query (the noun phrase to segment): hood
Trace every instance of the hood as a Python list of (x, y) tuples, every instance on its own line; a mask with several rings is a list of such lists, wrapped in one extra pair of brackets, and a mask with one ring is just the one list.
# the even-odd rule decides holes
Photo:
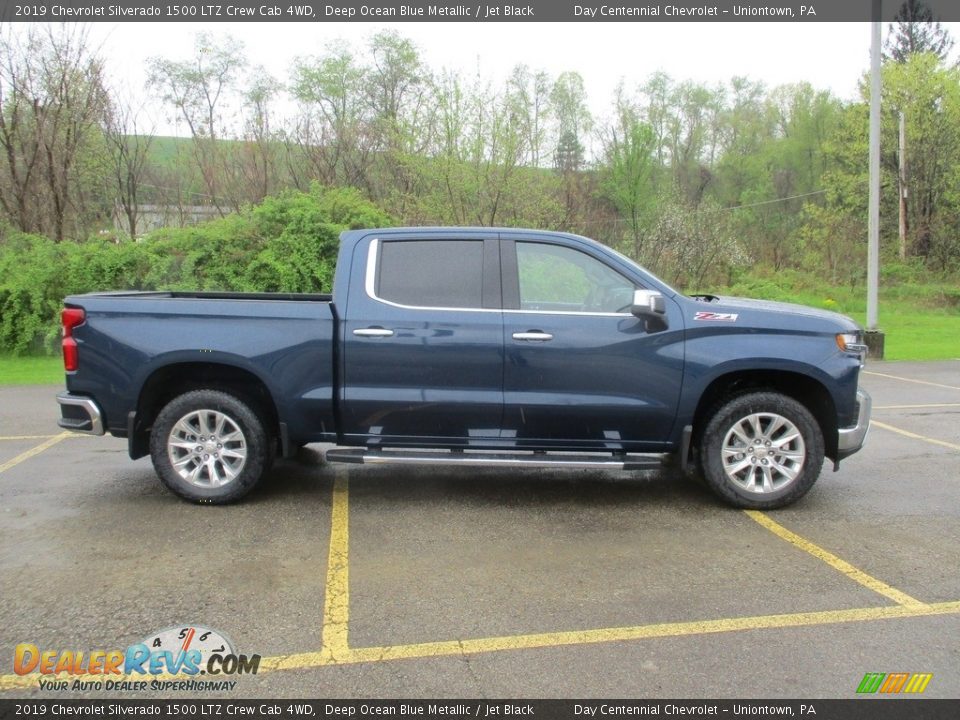
[(743, 313), (741, 319), (749, 323), (763, 319), (771, 322), (776, 316), (782, 317), (786, 314), (798, 319), (808, 319), (818, 324), (829, 323), (840, 331), (861, 331), (860, 326), (847, 316), (835, 312), (792, 303), (725, 296), (718, 296), (715, 300), (705, 301), (695, 301), (695, 306), (707, 311)]

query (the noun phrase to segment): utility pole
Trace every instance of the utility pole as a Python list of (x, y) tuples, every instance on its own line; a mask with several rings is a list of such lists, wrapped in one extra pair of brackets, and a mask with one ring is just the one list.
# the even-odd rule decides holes
[(907, 248), (907, 209), (908, 197), (906, 151), (905, 120), (905, 114), (900, 110), (899, 117), (899, 142), (898, 165), (899, 195), (899, 256), (901, 261), (906, 260)]
[(881, 49), (881, 0), (872, 0), (871, 84), (869, 151), (868, 253), (867, 282), (867, 323), (865, 339), (870, 357), (882, 359), (884, 355), (884, 335), (878, 328), (879, 233), (880, 173), (880, 153)]

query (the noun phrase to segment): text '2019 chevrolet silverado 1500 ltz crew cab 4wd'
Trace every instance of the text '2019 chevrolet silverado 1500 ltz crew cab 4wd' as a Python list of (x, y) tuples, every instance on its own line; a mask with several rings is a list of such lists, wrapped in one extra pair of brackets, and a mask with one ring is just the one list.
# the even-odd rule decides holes
[(780, 507), (802, 497), (817, 480), (825, 456), (837, 462), (860, 449), (869, 425), (870, 399), (857, 385), (864, 352), (858, 325), (842, 315), (793, 305), (711, 296), (685, 297), (619, 253), (578, 235), (527, 230), (469, 228), (351, 230), (342, 235), (332, 295), (124, 292), (67, 297), (63, 317), (67, 393), (59, 395), (62, 428), (127, 438), (131, 458), (150, 454), (159, 477), (176, 494), (196, 502), (224, 503), (240, 498), (262, 479), (277, 452), (287, 457), (308, 442), (333, 443), (326, 460), (344, 462), (642, 469), (659, 465), (658, 454), (677, 453), (681, 468), (695, 461), (712, 490), (734, 507)]

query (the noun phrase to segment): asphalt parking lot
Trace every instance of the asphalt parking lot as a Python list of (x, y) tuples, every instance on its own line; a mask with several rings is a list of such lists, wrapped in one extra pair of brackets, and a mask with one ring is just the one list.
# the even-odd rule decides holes
[[(240, 652), (263, 655), (259, 675), (240, 677), (229, 697), (778, 697), (791, 698), (852, 697), (865, 672), (933, 673), (924, 697), (960, 697), (960, 361), (927, 363), (871, 363), (862, 381), (874, 397), (874, 423), (865, 450), (844, 462), (836, 475), (827, 465), (815, 490), (794, 507), (764, 514), (726, 509), (706, 491), (668, 471), (647, 474), (568, 471), (427, 470), (324, 465), (316, 447), (275, 465), (268, 482), (239, 506), (203, 507), (186, 504), (162, 488), (148, 460), (129, 461), (124, 440), (59, 434), (54, 386), (0, 388), (0, 697), (47, 696), (34, 677), (12, 674), (13, 647), (27, 641), (45, 649), (121, 649), (162, 628), (195, 622), (224, 631)], [(95, 697), (138, 697), (94, 692)]]

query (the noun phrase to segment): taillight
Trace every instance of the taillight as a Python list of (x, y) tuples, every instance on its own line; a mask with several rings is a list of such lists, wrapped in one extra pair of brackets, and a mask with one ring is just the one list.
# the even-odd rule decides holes
[(78, 370), (78, 347), (75, 339), (72, 337), (73, 329), (82, 324), (85, 320), (85, 311), (80, 308), (68, 308), (63, 309), (61, 316), (63, 331), (62, 349), (63, 351), (64, 367), (66, 371), (70, 372)]

